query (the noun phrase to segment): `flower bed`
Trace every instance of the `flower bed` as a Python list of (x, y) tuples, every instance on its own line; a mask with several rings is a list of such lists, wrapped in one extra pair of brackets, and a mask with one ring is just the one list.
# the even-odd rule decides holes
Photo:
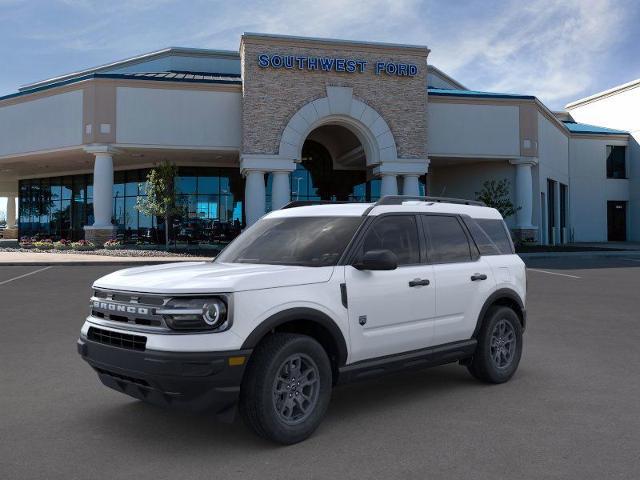
[(96, 249), (96, 245), (91, 242), (86, 240), (78, 240), (80, 241), (70, 243), (73, 250), (82, 251), (92, 251)]
[(42, 250), (50, 250), (54, 248), (54, 244), (53, 243), (50, 239), (45, 239), (47, 240), (39, 240), (32, 242), (33, 247)]
[(62, 240), (55, 242), (54, 241), (53, 248), (56, 250), (62, 251), (63, 250), (71, 250), (72, 248), (72, 243), (70, 240), (66, 240), (62, 239)]
[(122, 249), (124, 243), (118, 240), (112, 239), (107, 241), (104, 244), (104, 248), (108, 250), (113, 250)]

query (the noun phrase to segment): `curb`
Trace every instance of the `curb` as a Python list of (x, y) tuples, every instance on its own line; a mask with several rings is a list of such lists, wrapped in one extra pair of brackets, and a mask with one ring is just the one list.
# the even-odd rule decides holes
[(135, 262), (129, 261), (107, 261), (99, 262), (95, 261), (57, 262), (39, 262), (35, 261), (15, 262), (0, 262), (0, 267), (5, 266), (137, 266), (154, 265), (170, 263), (181, 263), (169, 260), (150, 260), (148, 261), (139, 261)]
[(565, 257), (583, 257), (587, 258), (616, 257), (636, 257), (640, 260), (640, 251), (636, 250), (622, 251), (619, 250), (615, 251), (595, 251), (573, 252), (552, 252), (520, 253), (518, 254), (522, 259), (551, 258), (555, 259)]

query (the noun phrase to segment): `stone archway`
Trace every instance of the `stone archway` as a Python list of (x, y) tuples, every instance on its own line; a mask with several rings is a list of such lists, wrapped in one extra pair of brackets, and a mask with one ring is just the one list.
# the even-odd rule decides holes
[(281, 137), (278, 154), (281, 158), (285, 158), (295, 161), (300, 161), (302, 149), (306, 139), (312, 131), (323, 125), (339, 125), (348, 129), (358, 138), (364, 149), (367, 165), (372, 166), (397, 161), (397, 150), (395, 140), (387, 123), (381, 115), (365, 103), (353, 97), (352, 88), (348, 87), (326, 86), (327, 96), (307, 103), (293, 115), (284, 129)]
[(327, 96), (309, 102), (292, 115), (282, 132), (277, 154), (246, 153), (241, 155), (240, 170), (246, 178), (245, 201), (245, 212), (247, 225), (251, 225), (264, 214), (266, 203), (265, 174), (269, 173), (273, 175), (271, 198), (272, 208), (277, 209), (286, 204), (291, 198), (290, 181), (290, 174), (295, 168), (295, 164), (301, 160), (303, 146), (310, 133), (322, 126), (333, 125), (344, 127), (356, 136), (363, 148), (367, 167), (372, 167), (373, 174), (381, 179), (380, 195), (397, 195), (400, 190), (398, 184), (400, 180), (403, 194), (419, 195), (419, 184), (418, 177), (428, 170), (428, 160), (416, 158), (399, 158), (395, 139), (388, 124), (378, 112), (362, 101), (354, 97), (352, 87), (326, 86)]

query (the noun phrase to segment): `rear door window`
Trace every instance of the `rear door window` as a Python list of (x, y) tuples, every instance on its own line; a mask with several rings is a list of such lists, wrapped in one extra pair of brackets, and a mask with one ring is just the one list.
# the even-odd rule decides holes
[(384, 249), (389, 250), (397, 256), (399, 266), (418, 264), (420, 261), (420, 247), (416, 222), (414, 215), (391, 215), (378, 218), (366, 232), (360, 252), (360, 257), (368, 251), (373, 250)]
[(468, 262), (472, 260), (471, 248), (466, 234), (458, 218), (454, 216), (424, 215), (421, 217), (429, 242), (429, 259), (431, 263), (449, 263)]

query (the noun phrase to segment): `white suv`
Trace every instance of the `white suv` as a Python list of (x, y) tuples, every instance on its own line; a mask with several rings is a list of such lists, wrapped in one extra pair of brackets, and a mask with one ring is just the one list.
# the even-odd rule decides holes
[(392, 196), (371, 204), (352, 203), (297, 206), (296, 202), (264, 216), (229, 245), (213, 262), (191, 262), (132, 268), (110, 274), (94, 282), (90, 311), (77, 342), (80, 355), (94, 368), (103, 384), (129, 395), (155, 404), (214, 410), (223, 418), (232, 419), (237, 403), (247, 424), (262, 436), (287, 445), (305, 439), (317, 428), (327, 409), (333, 385), (395, 371), (459, 362), (475, 377), (489, 383), (504, 383), (515, 373), (521, 357), (525, 324), (525, 266), (515, 252), (506, 226), (499, 212), (480, 203), (453, 199)]

